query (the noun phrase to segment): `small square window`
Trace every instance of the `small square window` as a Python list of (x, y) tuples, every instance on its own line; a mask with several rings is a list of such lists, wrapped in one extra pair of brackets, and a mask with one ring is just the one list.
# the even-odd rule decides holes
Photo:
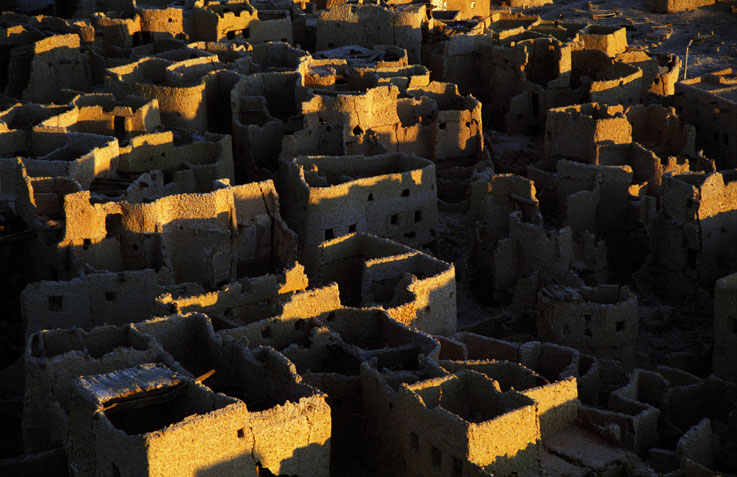
[(330, 240), (334, 238), (335, 238), (334, 232), (332, 228), (327, 228), (329, 229), (325, 229), (324, 234), (325, 240)]
[(107, 301), (114, 301), (116, 297), (116, 293), (111, 291), (107, 291), (109, 292), (105, 292), (105, 297)]
[(48, 296), (48, 306), (50, 311), (61, 311), (63, 307), (63, 296), (58, 295)]
[(353, 233), (356, 232), (357, 228), (357, 224), (351, 224), (350, 226), (349, 224), (348, 231), (349, 233)]
[(410, 195), (410, 190), (408, 189), (404, 189), (401, 194), (402, 197), (409, 197)]
[(398, 214), (392, 214), (390, 218), (390, 223), (394, 225), (398, 224)]
[(618, 321), (616, 324), (616, 331), (619, 332), (623, 332), (625, 329), (625, 321)]
[(245, 435), (244, 428), (242, 428), (237, 430), (237, 436), (239, 439), (243, 439)]

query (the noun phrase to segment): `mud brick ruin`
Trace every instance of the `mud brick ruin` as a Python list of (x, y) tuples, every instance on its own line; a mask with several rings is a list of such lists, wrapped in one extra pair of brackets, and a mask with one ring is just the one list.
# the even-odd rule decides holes
[(502, 477), (569, 476), (694, 477), (737, 474), (737, 3), (717, 0), (428, 0), (173, 0), (10, 0), (0, 19), (0, 476), (333, 476)]

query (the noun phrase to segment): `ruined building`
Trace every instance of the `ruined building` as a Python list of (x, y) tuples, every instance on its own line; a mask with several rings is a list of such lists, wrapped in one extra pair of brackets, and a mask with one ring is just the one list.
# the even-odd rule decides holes
[(472, 477), (737, 475), (737, 101), (735, 6), (723, 1), (419, 0), (368, 1), (196, 0), (13, 0), (0, 20), (0, 476), (395, 476)]

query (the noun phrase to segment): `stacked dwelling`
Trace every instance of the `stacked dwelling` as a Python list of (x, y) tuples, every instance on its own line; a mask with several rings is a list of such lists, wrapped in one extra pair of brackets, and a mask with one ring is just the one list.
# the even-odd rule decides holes
[[(651, 52), (620, 23), (554, 20), (551, 0), (498, 2), (483, 0), (361, 2), (249, 0), (152, 2), (55, 0), (52, 15), (0, 14), (0, 300), (9, 317), (0, 319), (0, 475), (149, 476), (357, 476), (737, 475), (737, 201), (735, 75), (728, 69), (678, 81), (682, 63), (678, 56)], [(658, 12), (682, 11), (716, 2), (648, 2)]]

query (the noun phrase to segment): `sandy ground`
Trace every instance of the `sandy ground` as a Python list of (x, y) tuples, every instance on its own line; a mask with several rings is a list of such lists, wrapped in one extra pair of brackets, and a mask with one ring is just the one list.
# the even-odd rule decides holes
[[(688, 77), (694, 76), (729, 67), (737, 67), (737, 14), (731, 12), (731, 6), (737, 7), (737, 1), (724, 2), (693, 11), (668, 14), (654, 13), (645, 0), (627, 1), (623, 0), (586, 1), (578, 0), (558, 0), (550, 6), (527, 10), (527, 12), (537, 14), (543, 18), (592, 23), (609, 26), (619, 26), (627, 28), (629, 46), (635, 49), (645, 48), (652, 53), (673, 53), (684, 59), (687, 45), (693, 39), (689, 50)], [(606, 18), (593, 18), (595, 17), (614, 13), (614, 16)]]

